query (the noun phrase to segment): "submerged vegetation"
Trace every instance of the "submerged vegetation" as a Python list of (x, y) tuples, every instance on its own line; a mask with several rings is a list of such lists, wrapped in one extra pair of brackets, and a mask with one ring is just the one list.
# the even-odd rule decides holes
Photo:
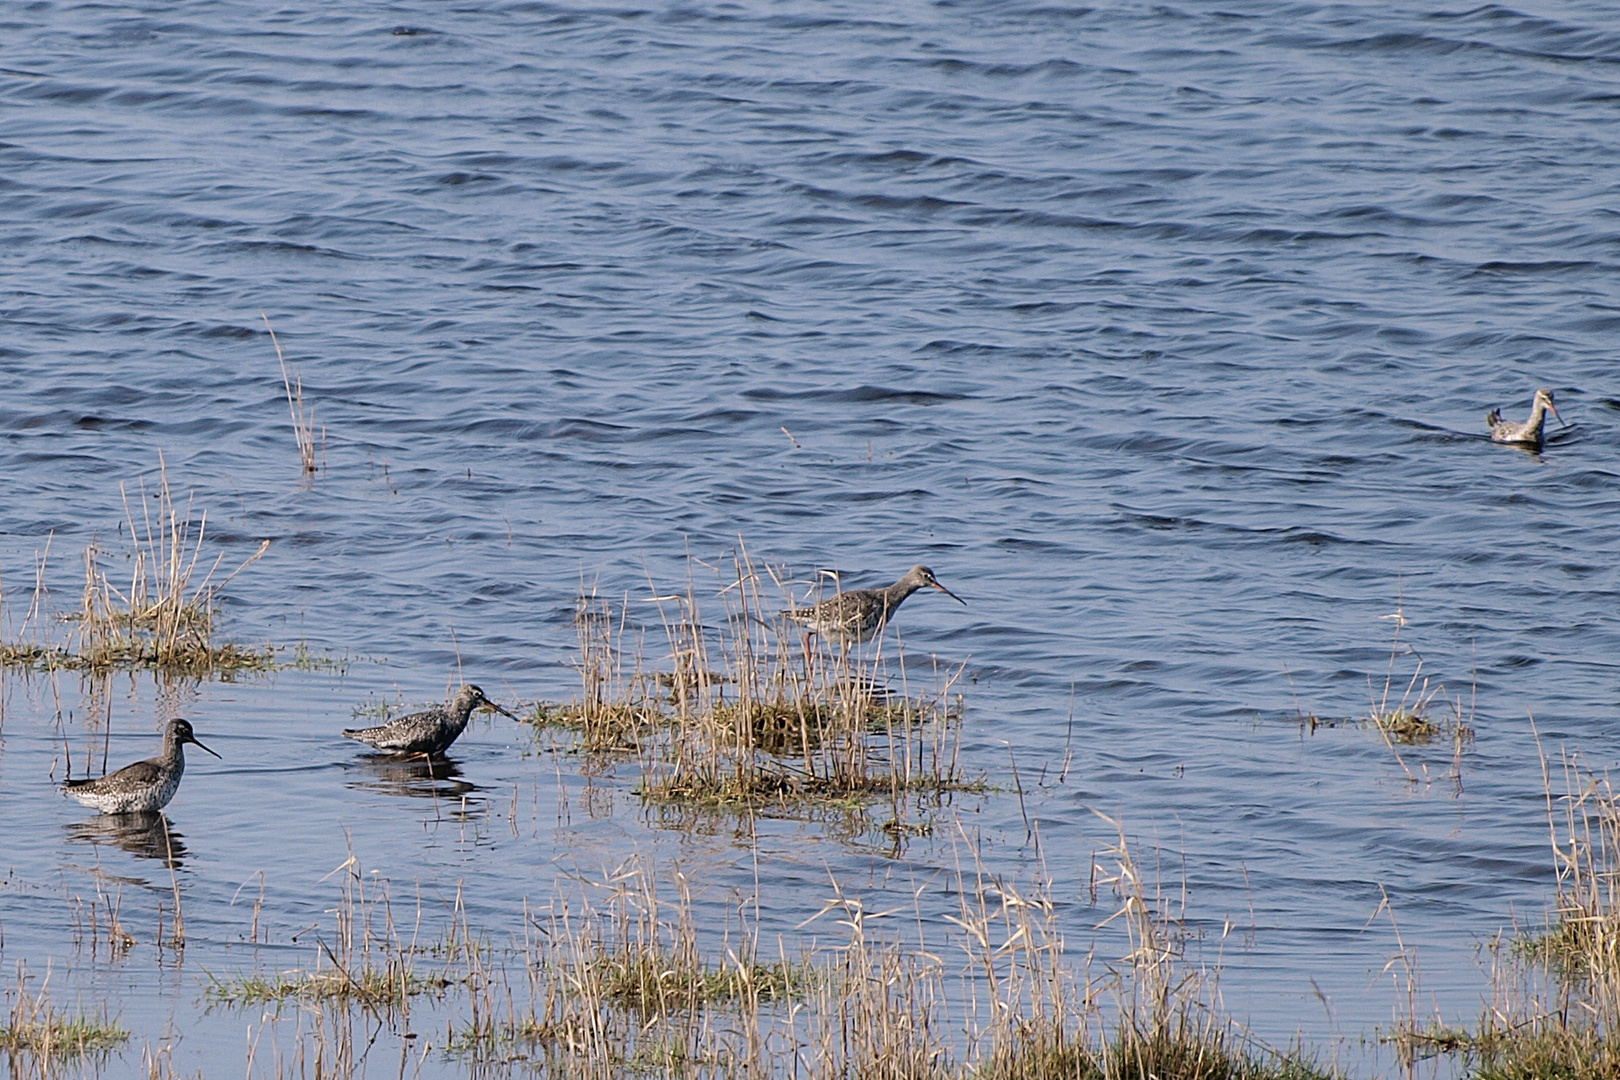
[[(151, 493), (142, 481), (131, 507), (131, 493), (121, 485), (126, 517), (118, 532), (128, 531), (129, 547), (122, 554), (127, 570), (114, 576), (104, 566), (109, 553), (99, 540), (92, 540), (83, 551), (84, 581), (79, 610), (52, 619), (45, 579), (51, 540), (35, 562), (35, 584), (30, 605), (15, 633), (0, 644), (0, 667), (42, 670), (71, 669), (92, 671), (146, 669), (201, 677), (275, 668), (275, 650), (216, 641), (215, 626), (219, 596), (227, 584), (269, 550), (268, 540), (231, 572), (222, 576), (223, 551), (209, 563), (202, 562), (207, 520), (206, 511), (194, 518), (189, 498), (183, 507), (175, 502), (160, 455), (159, 484)], [(54, 621), (67, 625), (66, 634), (57, 638), (48, 628)]]
[[(1447, 737), (1459, 746), (1473, 738), (1473, 728), (1464, 717), (1461, 698), (1454, 702), (1448, 698), (1443, 685), (1435, 684), (1424, 673), (1425, 661), (1411, 646), (1401, 641), (1400, 632), (1407, 624), (1403, 606), (1398, 605), (1396, 612), (1386, 617), (1394, 624), (1389, 664), (1381, 693), (1374, 695), (1367, 721), (1393, 745), (1422, 746)], [(1393, 690), (1396, 686), (1396, 664), (1401, 655), (1413, 655), (1418, 659), (1398, 700), (1393, 700)], [(1437, 699), (1452, 711), (1446, 716), (1435, 705)]]
[(593, 592), (581, 593), (576, 618), (581, 696), (566, 705), (538, 703), (529, 717), (536, 726), (569, 728), (585, 753), (634, 755), (641, 765), (640, 794), (649, 805), (789, 809), (889, 799), (895, 828), (907, 822), (907, 801), (924, 796), (940, 802), (955, 793), (987, 791), (984, 779), (965, 775), (958, 760), (962, 697), (954, 692), (963, 670), (931, 671), (932, 692), (915, 694), (903, 653), (885, 656), (882, 638), (865, 648), (837, 649), (792, 627), (766, 599), (767, 585), (784, 597), (791, 590), (783, 571), (758, 571), (744, 553), (734, 558), (717, 590), (722, 611), (718, 628), (708, 627), (696, 587), (651, 597), (668, 650), (664, 662), (651, 669), (644, 663), (644, 633), (633, 629), (628, 600), (616, 608)]
[[(1377, 732), (1411, 782), (1427, 781), (1430, 776), (1428, 763), (1419, 763), (1415, 772), (1401, 749), (1428, 747), (1441, 742), (1450, 744), (1452, 760), (1448, 775), (1461, 791), (1463, 751), (1474, 741), (1473, 708), (1465, 710), (1462, 696), (1449, 697), (1444, 684), (1434, 683), (1425, 672), (1426, 660), (1400, 635), (1409, 622), (1399, 601), (1395, 612), (1381, 617), (1393, 623), (1388, 665), (1381, 689), (1375, 686), (1372, 675), (1368, 675), (1369, 709), (1363, 716), (1327, 720), (1300, 708), (1296, 698), (1295, 715), (1302, 730), (1314, 732), (1319, 728), (1367, 727)], [(1397, 669), (1404, 657), (1417, 658), (1409, 674)]]

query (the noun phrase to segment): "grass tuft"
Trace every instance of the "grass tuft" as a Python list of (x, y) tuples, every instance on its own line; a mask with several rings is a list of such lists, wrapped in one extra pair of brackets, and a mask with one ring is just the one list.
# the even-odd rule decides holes
[(11, 1008), (0, 1033), (0, 1049), (11, 1056), (14, 1073), (18, 1071), (19, 1059), (26, 1057), (37, 1063), (39, 1075), (52, 1075), (52, 1062), (88, 1056), (105, 1055), (129, 1041), (130, 1033), (107, 1015), (74, 1015), (53, 1008), (48, 993), (49, 975), (37, 993), (30, 992), (26, 968), (19, 963), (17, 987), (6, 995), (11, 1001)]
[[(1215, 980), (1185, 958), (1187, 931), (1180, 913), (1144, 878), (1121, 826), (1100, 814), (1119, 834), (1107, 853), (1114, 871), (1099, 878), (1117, 897), (1120, 907), (1105, 921), (1123, 924), (1130, 949), (1101, 986), (1074, 987), (1063, 966), (1054, 905), (1042, 890), (1022, 896), (997, 881), (992, 892), (1000, 898), (1000, 911), (982, 900), (959, 920), (976, 948), (986, 983), (998, 987), (996, 1019), (989, 1034), (992, 1049), (970, 1071), (975, 1080), (1327, 1080), (1337, 1075), (1298, 1050), (1278, 1050), (1258, 1043), (1218, 1014)], [(1102, 1009), (1098, 996), (1112, 997), (1112, 1009)]]
[(131, 548), (123, 554), (127, 570), (115, 580), (104, 567), (104, 551), (99, 541), (91, 541), (83, 555), (85, 574), (79, 610), (62, 617), (71, 628), (64, 642), (38, 640), (48, 601), (44, 581), (50, 543), (36, 565), (36, 585), (30, 609), (15, 639), (0, 646), (0, 665), (37, 670), (67, 669), (96, 671), (146, 669), (196, 676), (275, 670), (274, 649), (256, 649), (213, 640), (219, 594), (235, 576), (262, 557), (271, 543), (267, 540), (232, 573), (215, 581), (225, 555), (219, 554), (198, 578), (207, 524), (205, 512), (194, 520), (189, 500), (183, 508), (175, 503), (161, 455), (158, 490), (149, 493), (141, 483), (135, 512), (122, 485)]
[[(212, 1004), (240, 1007), (288, 1001), (359, 1006), (378, 1016), (404, 1012), (412, 998), (424, 995), (440, 996), (466, 975), (454, 972), (457, 961), (477, 967), (476, 948), (464, 935), (458, 939), (454, 922), (447, 939), (426, 951), (404, 940), (394, 922), (387, 880), (365, 877), (358, 859), (352, 855), (332, 873), (341, 875), (341, 890), (330, 933), (317, 935), (313, 967), (287, 970), (273, 975), (253, 974), (221, 979), (210, 974), (205, 996)], [(436, 971), (419, 971), (419, 957), (437, 952)]]

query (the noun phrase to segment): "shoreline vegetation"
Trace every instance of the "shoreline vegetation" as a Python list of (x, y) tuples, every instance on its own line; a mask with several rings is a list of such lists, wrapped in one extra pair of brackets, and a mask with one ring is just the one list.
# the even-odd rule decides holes
[[(762, 929), (760, 896), (730, 892), (717, 918), (714, 897), (674, 863), (659, 865), (635, 857), (611, 870), (567, 876), (542, 907), (524, 905), (503, 937), (471, 925), (458, 888), (435, 937), (424, 934), (420, 892), (411, 913), (354, 855), (336, 869), (339, 895), (300, 967), (210, 978), (206, 1007), (241, 1011), (249, 1022), (249, 1075), (349, 1077), (382, 1029), (401, 1035), (407, 1065), (438, 1058), (479, 1077), (708, 1077), (741, 1075), (832, 1080), (1323, 1080), (1348, 1075), (1309, 1045), (1269, 1046), (1250, 1035), (1221, 1005), (1219, 960), (1209, 963), (1185, 905), (1145, 872), (1163, 853), (1140, 859), (1122, 824), (1098, 815), (1116, 839), (1093, 857), (1097, 891), (1108, 897), (1094, 925), (1114, 928), (1122, 947), (1109, 961), (1069, 952), (1060, 928), (1060, 899), (1042, 870), (1021, 883), (990, 872), (966, 829), (956, 831), (957, 868), (944, 888), (956, 911), (872, 910), (859, 895), (830, 879), (825, 900), (788, 934)], [(1493, 943), (1489, 1004), (1471, 1028), (1423, 1018), (1415, 951), (1404, 944), (1388, 966), (1405, 990), (1395, 1023), (1377, 1033), (1407, 1076), (1443, 1057), (1449, 1074), (1484, 1080), (1599, 1080), (1620, 1069), (1620, 803), (1606, 781), (1569, 756), (1562, 761), (1566, 794), (1547, 797), (1558, 897), (1546, 925)], [(255, 1054), (275, 1062), (273, 1071), (254, 1072)]]
[(1491, 964), (1491, 997), (1473, 1028), (1418, 1019), (1415, 1004), (1389, 1038), (1408, 1064), (1443, 1056), (1458, 1058), (1478, 1080), (1596, 1080), (1620, 1075), (1620, 801), (1607, 775), (1590, 770), (1575, 753), (1565, 753), (1559, 761), (1565, 794), (1554, 796), (1551, 767), (1544, 752), (1541, 757), (1555, 880), (1555, 904), (1542, 927), (1518, 927), (1487, 945)]
[[(894, 1080), (1107, 1080), (1154, 1076), (1172, 1080), (1327, 1080), (1337, 1074), (1297, 1048), (1266, 1047), (1219, 1013), (1216, 979), (1187, 954), (1191, 934), (1176, 906), (1147, 883), (1122, 831), (1099, 885), (1112, 891), (1118, 907), (1102, 921), (1124, 925), (1129, 950), (1101, 973), (1069, 964), (1057, 925), (1057, 903), (1042, 880), (1019, 887), (991, 874), (975, 857), (955, 877), (958, 911), (925, 929), (923, 912), (876, 912), (832, 881), (828, 899), (800, 925), (832, 937), (769, 940), (759, 925), (759, 896), (732, 897), (719, 931), (700, 931), (697, 914), (703, 899), (678, 865), (659, 869), (636, 858), (595, 878), (577, 876), (540, 911), (524, 906), (520, 931), (503, 945), (472, 930), (458, 892), (442, 935), (428, 944), (420, 935), (421, 899), (407, 933), (396, 919), (386, 883), (365, 874), (354, 856), (336, 870), (344, 875), (331, 924), (318, 934), (309, 967), (210, 979), (208, 1007), (259, 1012), (248, 1056), (269, 1050), (281, 1076), (349, 1075), (379, 1026), (403, 1032), (412, 1057), (446, 1056), (478, 1075), (532, 1075), (602, 1079), (632, 1075), (692, 1078), (735, 1075)], [(420, 1000), (456, 1006), (442, 1030), (419, 1030), (410, 1013)]]
[(12, 1076), (55, 1076), (62, 1070), (83, 1065), (104, 1065), (131, 1040), (131, 1033), (106, 1012), (90, 1013), (60, 1009), (53, 1004), (49, 988), (52, 973), (48, 971), (36, 991), (25, 963), (17, 963), (17, 984), (4, 993), (6, 1012), (0, 1019), (0, 1050), (9, 1060)]

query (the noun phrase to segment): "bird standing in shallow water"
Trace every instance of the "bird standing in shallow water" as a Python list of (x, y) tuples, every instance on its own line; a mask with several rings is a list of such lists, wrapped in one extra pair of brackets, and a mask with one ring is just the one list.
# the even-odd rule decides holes
[(189, 742), (218, 758), (219, 755), (198, 741), (189, 722), (183, 719), (174, 719), (165, 730), (162, 751), (159, 756), (129, 765), (111, 774), (95, 779), (68, 780), (61, 786), (64, 794), (108, 814), (156, 811), (167, 805), (177, 792), (185, 767), (183, 745)]
[(1535, 392), (1531, 413), (1527, 422), (1519, 423), (1503, 420), (1499, 410), (1492, 410), (1487, 416), (1487, 423), (1490, 429), (1492, 441), (1529, 446), (1539, 449), (1543, 442), (1543, 428), (1546, 411), (1550, 410), (1563, 426), (1564, 422), (1556, 410), (1551, 389), (1541, 388)]
[(345, 729), (344, 736), (393, 754), (438, 756), (443, 754), (465, 729), (473, 709), (480, 707), (488, 708), (514, 719), (519, 719), (514, 714), (489, 700), (477, 685), (467, 684), (461, 688), (448, 708), (437, 706), (422, 712), (400, 717), (378, 726), (364, 729)]
[(938, 582), (928, 567), (918, 564), (888, 588), (845, 591), (809, 607), (783, 612), (785, 617), (803, 626), (808, 634), (816, 634), (846, 647), (855, 643), (863, 643), (880, 634), (886, 623), (903, 601), (920, 588), (931, 587), (945, 593), (965, 606), (965, 602)]

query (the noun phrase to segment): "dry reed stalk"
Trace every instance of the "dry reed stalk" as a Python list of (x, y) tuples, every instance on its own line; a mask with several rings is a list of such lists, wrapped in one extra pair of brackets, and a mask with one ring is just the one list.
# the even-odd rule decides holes
[(1443, 687), (1430, 688), (1430, 680), (1423, 676), (1424, 660), (1410, 645), (1406, 645), (1406, 652), (1418, 657), (1418, 662), (1399, 701), (1392, 708), (1390, 698), (1397, 658), (1401, 655), (1400, 632), (1408, 623), (1399, 598), (1396, 612), (1382, 618), (1392, 621), (1393, 629), (1390, 658), (1382, 693), (1372, 705), (1369, 719), (1384, 738), (1404, 770), (1406, 766), (1395, 746), (1396, 742), (1408, 745), (1428, 743), (1442, 730), (1427, 717), (1428, 710), (1435, 696), (1443, 692)]
[(583, 589), (577, 603), (575, 620), (579, 643), (577, 667), (582, 681), (582, 694), (577, 712), (577, 722), (586, 749), (596, 752), (637, 748), (643, 736), (658, 724), (657, 707), (651, 700), (642, 667), (639, 639), (633, 658), (626, 655), (625, 638), (629, 626), (627, 597), (621, 604), (616, 618), (613, 606), (598, 595), (594, 584), (588, 596)]
[(282, 971), (271, 976), (255, 975), (223, 980), (211, 977), (206, 997), (218, 1004), (247, 1005), (293, 999), (341, 1008), (351, 1005), (378, 1019), (408, 1018), (411, 999), (422, 994), (440, 995), (477, 962), (476, 950), (465, 937), (458, 942), (453, 919), (447, 939), (436, 948), (444, 962), (443, 972), (425, 976), (417, 971), (419, 950), (414, 937), (407, 943), (395, 923), (387, 879), (365, 876), (358, 858), (352, 854), (322, 880), (340, 875), (340, 891), (330, 935), (317, 933), (312, 966)]
[(874, 937), (867, 924), (874, 918), (859, 900), (839, 892), (823, 911), (837, 910), (849, 935), (847, 943), (834, 951), (832, 961), (819, 964), (816, 988), (802, 1021), (806, 1029), (805, 1046), (798, 1055), (810, 1080), (840, 1080), (849, 1076), (879, 1080), (935, 1080), (950, 1074), (950, 1050), (945, 1035), (943, 966), (935, 956)]
[[(1165, 1080), (1329, 1080), (1332, 1075), (1298, 1052), (1277, 1050), (1260, 1043), (1219, 1013), (1217, 977), (1185, 959), (1185, 892), (1175, 904), (1145, 878), (1120, 823), (1098, 813), (1117, 833), (1117, 841), (1106, 849), (1114, 869), (1097, 880), (1114, 891), (1120, 905), (1098, 928), (1118, 921), (1124, 928), (1128, 950), (1101, 985), (1076, 981), (1058, 965), (1061, 947), (1042, 887), (1019, 893), (997, 881), (995, 891), (1003, 906), (993, 920), (982, 901), (974, 914), (963, 920), (981, 950), (986, 971), (1008, 953), (1007, 969), (995, 979), (992, 1050), (973, 1072), (984, 1080), (1106, 1080), (1153, 1077)], [(990, 922), (1000, 920), (1002, 943), (993, 950)], [(1107, 1010), (1101, 1009), (1100, 993), (1110, 991), (1114, 1004)]]
[(1562, 974), (1583, 989), (1595, 1014), (1620, 1021), (1620, 803), (1608, 778), (1586, 770), (1575, 755), (1566, 753), (1562, 760), (1566, 794), (1562, 799), (1562, 823), (1549, 817), (1556, 876), (1556, 929), (1544, 943), (1548, 958), (1556, 961)]
[(992, 1077), (1084, 1076), (1093, 1059), (1090, 1031), (1098, 1010), (1089, 978), (1080, 977), (1066, 965), (1056, 906), (1042, 880), (1022, 889), (988, 872), (979, 857), (977, 846), (969, 843), (976, 871), (972, 880), (957, 872), (960, 915), (946, 918), (963, 932), (961, 941), (975, 986), (969, 992), (976, 1017), (988, 1014), (988, 1022), (978, 1022), (970, 1049), (977, 1059), (975, 1074)]
[(28, 608), (14, 638), (0, 645), (0, 666), (15, 667), (31, 667), (48, 664), (57, 650), (38, 642), (39, 631), (49, 599), (49, 591), (46, 584), (46, 571), (54, 533), (53, 529), (48, 535), (43, 551), (37, 552), (34, 559), (35, 583)]
[[(310, 477), (317, 472), (317, 463), (314, 436), (314, 409), (312, 405), (306, 412), (302, 396), (301, 374), (297, 373), (290, 379), (281, 346), (266, 313), (261, 310), (261, 316), (272, 339), (284, 379), (284, 385), (303, 474)], [(323, 426), (321, 441), (324, 455), (325, 431)]]

